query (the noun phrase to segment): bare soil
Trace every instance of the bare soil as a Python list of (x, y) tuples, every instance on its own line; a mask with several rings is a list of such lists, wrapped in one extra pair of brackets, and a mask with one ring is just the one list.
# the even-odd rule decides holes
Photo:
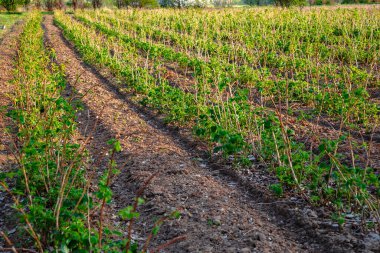
[[(9, 96), (13, 90), (10, 82), (13, 78), (14, 64), (17, 56), (18, 38), (22, 31), (22, 27), (21, 23), (18, 23), (9, 31), (4, 35), (4, 39), (0, 43), (0, 171), (2, 172), (10, 170), (14, 165), (14, 160), (9, 147), (13, 146), (12, 139), (8, 133), (7, 128), (11, 126), (10, 120), (6, 117), (7, 109), (12, 105)], [(3, 232), (10, 237), (17, 238), (16, 231), (17, 218), (14, 214), (14, 210), (11, 208), (12, 202), (9, 196), (0, 190), (0, 232)], [(7, 247), (3, 238), (0, 234), (0, 247)]]

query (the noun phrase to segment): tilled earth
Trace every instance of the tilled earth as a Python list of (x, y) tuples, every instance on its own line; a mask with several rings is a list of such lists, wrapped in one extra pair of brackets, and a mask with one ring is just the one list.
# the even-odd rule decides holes
[(163, 125), (156, 117), (129, 100), (127, 95), (118, 91), (110, 76), (85, 64), (71, 45), (64, 38), (60, 30), (54, 25), (52, 16), (45, 16), (44, 23), (46, 45), (54, 49), (59, 63), (64, 65), (69, 86), (68, 95), (78, 94), (85, 108), (78, 116), (79, 128), (82, 138), (91, 137), (87, 146), (100, 169), (107, 161), (108, 154), (107, 139), (116, 138), (121, 142), (123, 150), (116, 158), (122, 172), (113, 181), (114, 199), (109, 210), (109, 222), (123, 230), (127, 231), (127, 223), (119, 219), (116, 215), (119, 210), (131, 204), (137, 190), (151, 175), (157, 174), (144, 191), (146, 202), (139, 210), (141, 216), (134, 229), (134, 239), (143, 241), (151, 229), (155, 219), (176, 209), (181, 210), (181, 219), (165, 223), (154, 242), (153, 246), (162, 244), (175, 237), (184, 235), (187, 239), (165, 248), (165, 252), (349, 252), (379, 252), (380, 248), (378, 234), (372, 233), (365, 237), (361, 234), (352, 234), (350, 230), (340, 233), (331, 223), (323, 226), (326, 222), (319, 218), (319, 211), (309, 207), (300, 200), (280, 200), (271, 196), (260, 182), (267, 175), (258, 173), (257, 180), (244, 180), (245, 175), (234, 172), (225, 164), (214, 163), (205, 159), (194, 145), (183, 137), (181, 133)]
[[(9, 31), (4, 35), (4, 39), (0, 43), (0, 171), (9, 170), (14, 166), (13, 157), (8, 147), (12, 146), (12, 140), (7, 132), (6, 128), (10, 126), (10, 123), (5, 116), (6, 112), (5, 108), (9, 107), (11, 103), (9, 95), (12, 91), (11, 83), (8, 83), (12, 80), (14, 72), (14, 62), (17, 56), (17, 49), (18, 45), (17, 40), (22, 31), (22, 27), (21, 23), (18, 23)], [(1, 234), (4, 231), (10, 236), (17, 238), (16, 229), (16, 224), (17, 218), (14, 214), (14, 210), (11, 208), (12, 204), (11, 198), (4, 192), (0, 191), (0, 247), (5, 246)]]

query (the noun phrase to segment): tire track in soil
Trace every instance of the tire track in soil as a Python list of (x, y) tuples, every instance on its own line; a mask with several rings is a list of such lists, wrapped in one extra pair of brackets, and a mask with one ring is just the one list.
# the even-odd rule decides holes
[[(11, 123), (9, 119), (6, 115), (7, 110), (11, 105), (11, 101), (9, 97), (13, 90), (9, 82), (13, 79), (14, 75), (15, 61), (17, 57), (18, 41), (17, 41), (22, 31), (22, 26), (21, 22), (17, 22), (4, 36), (4, 39), (0, 43), (0, 171), (6, 171), (10, 169), (14, 166), (14, 160), (9, 148), (12, 144), (10, 137), (6, 132), (7, 127), (11, 126)], [(13, 242), (14, 233), (16, 232), (15, 228), (15, 224), (17, 224), (17, 217), (14, 215), (15, 211), (11, 207), (13, 203), (9, 195), (1, 191), (0, 192), (0, 231), (4, 231), (11, 239)], [(0, 247), (6, 247), (2, 237), (0, 235)]]
[[(87, 109), (79, 115), (79, 128), (84, 136), (92, 134), (92, 140), (88, 147), (93, 154), (106, 154), (105, 142), (114, 136), (120, 140), (124, 151), (117, 158), (118, 164), (126, 164), (122, 172), (113, 183), (115, 197), (112, 206), (114, 215), (120, 209), (130, 204), (138, 185), (145, 181), (149, 176), (158, 171), (160, 172), (146, 190), (147, 203), (140, 209), (141, 216), (136, 228), (136, 240), (148, 233), (153, 223), (153, 218), (180, 207), (183, 214), (179, 221), (172, 221), (164, 225), (155, 241), (156, 245), (183, 234), (187, 236), (187, 240), (174, 245), (166, 250), (170, 252), (333, 252), (339, 252), (332, 248), (314, 241), (312, 246), (301, 234), (294, 233), (287, 228), (278, 226), (266, 212), (268, 208), (258, 212), (256, 205), (261, 196), (250, 199), (238, 188), (214, 176), (211, 170), (193, 160), (190, 153), (181, 147), (180, 140), (174, 140), (170, 134), (158, 129), (130, 106), (128, 102), (110, 87), (108, 82), (82, 61), (72, 47), (64, 38), (60, 30), (53, 24), (53, 16), (45, 16), (44, 22), (45, 34), (48, 44), (55, 50), (58, 62), (65, 65), (68, 82), (81, 94), (88, 94), (81, 99)], [(116, 226), (126, 231), (126, 223), (111, 215)], [(88, 132), (98, 119), (100, 123), (92, 133)], [(209, 223), (221, 223), (217, 226)]]

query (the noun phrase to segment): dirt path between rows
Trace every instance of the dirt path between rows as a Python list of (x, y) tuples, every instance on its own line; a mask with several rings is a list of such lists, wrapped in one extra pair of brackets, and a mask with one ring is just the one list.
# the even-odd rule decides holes
[[(19, 36), (22, 31), (22, 27), (20, 23), (18, 23), (8, 32), (4, 36), (4, 40), (0, 44), (0, 107), (5, 107), (9, 106), (11, 102), (9, 97), (9, 93), (11, 93), (12, 89), (11, 85), (9, 83), (12, 79), (14, 75), (14, 62), (17, 55), (17, 40)], [(9, 158), (8, 149), (6, 148), (9, 144), (9, 139), (7, 134), (5, 134), (5, 129), (8, 123), (5, 115), (6, 111), (1, 109), (0, 114), (0, 166), (2, 166), (7, 162)]]
[(88, 148), (96, 161), (107, 155), (106, 141), (115, 137), (119, 139), (124, 150), (116, 159), (122, 170), (113, 183), (114, 197), (111, 208), (114, 225), (126, 231), (126, 223), (116, 217), (117, 210), (130, 204), (136, 190), (148, 177), (155, 173), (159, 173), (147, 188), (145, 195), (147, 203), (139, 209), (141, 215), (134, 234), (135, 239), (143, 241), (156, 218), (175, 209), (181, 209), (182, 216), (180, 220), (168, 222), (164, 225), (155, 241), (156, 246), (177, 236), (185, 235), (187, 239), (167, 248), (166, 252), (333, 252), (354, 252), (350, 240), (343, 236), (343, 240), (334, 247), (324, 241), (318, 242), (318, 238), (312, 239), (306, 232), (279, 225), (288, 221), (275, 221), (273, 216), (268, 213), (266, 208), (260, 209), (257, 201), (261, 196), (251, 198), (246, 191), (217, 171), (208, 167), (207, 163), (198, 161), (191, 152), (181, 145), (181, 140), (173, 138), (171, 134), (159, 127), (150, 118), (143, 115), (112, 87), (110, 82), (92, 68), (84, 63), (69, 43), (64, 39), (60, 30), (53, 25), (53, 16), (46, 16), (44, 22), (46, 43), (55, 50), (58, 62), (64, 65), (69, 84), (81, 94), (86, 94), (82, 99), (85, 110), (79, 114), (79, 129), (84, 137), (92, 135)]
[[(14, 65), (17, 55), (18, 39), (22, 31), (22, 24), (19, 22), (13, 26), (11, 30), (4, 35), (4, 39), (0, 43), (0, 171), (2, 172), (10, 170), (13, 166), (13, 157), (10, 151), (9, 147), (12, 146), (10, 136), (6, 133), (6, 129), (11, 123), (6, 116), (7, 109), (11, 104), (9, 94), (13, 91), (10, 82), (14, 75)], [(11, 208), (12, 202), (9, 195), (1, 191), (0, 192), (0, 232), (3, 232), (11, 238), (17, 238), (16, 231), (17, 218), (14, 214), (15, 210)], [(3, 237), (0, 235), (0, 248), (10, 246), (5, 244)]]

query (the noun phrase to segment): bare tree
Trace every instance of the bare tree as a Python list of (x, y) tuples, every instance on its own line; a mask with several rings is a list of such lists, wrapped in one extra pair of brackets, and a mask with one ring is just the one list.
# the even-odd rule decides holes
[(54, 7), (54, 0), (46, 0), (45, 5), (45, 6), (48, 11), (53, 11)]
[(92, 5), (94, 9), (97, 9), (101, 7), (103, 3), (102, 4), (102, 0), (92, 0)]
[(78, 8), (82, 8), (83, 4), (82, 0), (72, 0), (72, 5), (75, 12)]

